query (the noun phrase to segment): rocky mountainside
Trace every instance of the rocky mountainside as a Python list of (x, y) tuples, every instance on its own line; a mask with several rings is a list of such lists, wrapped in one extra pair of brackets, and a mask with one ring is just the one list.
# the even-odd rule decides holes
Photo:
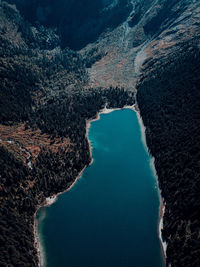
[(200, 266), (200, 201), (198, 192), (200, 180), (199, 127), (200, 112), (199, 107), (200, 90), (200, 5), (199, 1), (179, 0), (107, 0), (85, 1), (61, 0), (56, 1), (9, 0), (0, 2), (0, 151), (0, 214), (0, 227), (1, 231), (0, 244), (0, 266), (38, 266), (38, 258), (34, 236), (34, 215), (38, 206), (45, 202), (45, 198), (62, 191), (69, 187), (79, 173), (90, 161), (88, 142), (86, 136), (86, 120), (95, 116), (98, 111), (106, 105), (110, 107), (122, 107), (127, 104), (133, 104), (135, 100), (146, 128), (147, 144), (150, 152), (155, 159), (155, 165), (165, 206), (163, 237), (167, 241), (166, 262), (167, 266)]
[(16, 4), (18, 8), (21, 12), (25, 19), (34, 24), (37, 22), (45, 26), (56, 28), (59, 34), (62, 47), (66, 47), (67, 46), (74, 50), (78, 50), (90, 42), (96, 41), (101, 33), (105, 31), (108, 27), (111, 30), (118, 26), (126, 18), (130, 11), (131, 5), (128, 0), (79, 0), (75, 1), (71, 0), (59, 0), (55, 2), (50, 0), (40, 1), (28, 0), (24, 1), (20, 0), (15, 1), (9, 0), (10, 4)]

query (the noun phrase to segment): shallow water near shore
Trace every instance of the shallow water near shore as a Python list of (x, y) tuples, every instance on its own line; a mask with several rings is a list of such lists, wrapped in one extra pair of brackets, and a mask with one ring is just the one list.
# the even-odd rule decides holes
[(38, 230), (43, 248), (45, 260), (45, 266), (52, 267), (62, 267), (66, 266), (75, 267), (126, 267), (130, 266), (137, 267), (159, 267), (163, 266), (161, 247), (158, 234), (159, 198), (157, 184), (150, 165), (150, 157), (146, 151), (142, 142), (140, 129), (136, 114), (133, 110), (125, 109), (101, 115), (99, 120), (92, 122), (89, 131), (89, 137), (92, 147), (93, 164), (85, 170), (82, 176), (70, 191), (58, 196), (58, 200), (50, 206), (41, 208), (37, 214)]

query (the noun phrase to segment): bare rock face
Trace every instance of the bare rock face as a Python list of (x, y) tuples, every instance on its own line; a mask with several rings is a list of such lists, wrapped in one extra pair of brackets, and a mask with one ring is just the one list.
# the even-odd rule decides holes
[(163, 237), (167, 243), (167, 265), (176, 267), (199, 266), (200, 245), (200, 213), (199, 187), (200, 181), (199, 156), (199, 94), (200, 82), (199, 78), (200, 64), (200, 4), (198, 0), (103, 0), (99, 1), (81, 0), (36, 1), (32, 0), (0, 1), (0, 120), (0, 159), (1, 177), (0, 194), (1, 206), (0, 227), (2, 234), (0, 238), (0, 266), (38, 266), (37, 252), (34, 244), (33, 217), (37, 207), (48, 197), (67, 188), (82, 168), (90, 162), (88, 143), (85, 134), (85, 120), (92, 117), (106, 104), (111, 107), (122, 107), (127, 104), (134, 104), (134, 95), (145, 126), (147, 142), (150, 152), (155, 158), (155, 165), (165, 206)]
[(29, 0), (25, 1), (17, 0), (18, 1), (10, 0), (8, 1), (12, 4), (16, 4), (23, 15), (28, 21), (34, 24), (37, 21), (44, 26), (57, 28), (59, 34), (61, 39), (61, 43), (63, 47), (67, 46), (75, 50), (79, 50), (89, 43), (97, 40), (100, 34), (108, 28), (113, 29), (125, 20), (131, 9), (131, 6), (128, 0), (96, 0), (92, 1), (88, 0), (79, 0), (75, 1), (71, 0), (63, 0), (53, 1), (49, 0), (41, 1), (35, 1)]
[(181, 41), (184, 37), (184, 33), (191, 31), (191, 37), (195, 34), (192, 30), (193, 28), (198, 27), (198, 2), (192, 3), (186, 0), (178, 1), (158, 1), (146, 0), (144, 1), (138, 1), (130, 2), (131, 6), (131, 11), (125, 20), (117, 27), (114, 30), (106, 32), (100, 36), (97, 42), (89, 44), (81, 50), (82, 54), (91, 59), (92, 63), (88, 70), (90, 77), (91, 86), (96, 87), (100, 86), (104, 87), (120, 85), (125, 88), (134, 90), (136, 82), (142, 63), (150, 57), (154, 57), (151, 47), (159, 43), (159, 46), (165, 48), (165, 50), (157, 48), (156, 50), (158, 55), (162, 55), (163, 51), (167, 52), (168, 48)]

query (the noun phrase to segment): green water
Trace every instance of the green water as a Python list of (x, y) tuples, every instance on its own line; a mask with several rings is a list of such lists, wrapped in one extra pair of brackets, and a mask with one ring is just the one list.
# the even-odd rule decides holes
[(150, 167), (150, 158), (143, 145), (138, 120), (135, 112), (129, 109), (125, 109), (107, 114), (102, 114), (100, 120), (91, 123), (91, 127), (89, 131), (89, 138), (93, 147), (92, 153), (94, 160), (93, 164), (85, 170), (82, 176), (71, 190), (59, 196), (57, 201), (49, 207), (40, 209), (38, 214), (39, 230), (43, 245), (46, 262), (46, 266), (51, 267), (124, 267), (130, 266), (135, 267), (159, 267), (163, 266), (162, 262), (161, 251), (157, 228), (158, 222), (159, 199), (156, 182)]

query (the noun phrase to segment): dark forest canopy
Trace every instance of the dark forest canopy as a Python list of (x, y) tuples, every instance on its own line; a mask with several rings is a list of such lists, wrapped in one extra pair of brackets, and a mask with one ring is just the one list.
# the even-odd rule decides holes
[[(59, 48), (59, 37), (55, 32), (40, 25), (33, 27), (23, 18), (15, 7), (4, 2), (0, 2), (0, 104), (0, 125), (1, 129), (0, 144), (0, 260), (0, 266), (19, 267), (29, 267), (38, 266), (38, 258), (34, 236), (34, 215), (39, 205), (44, 203), (45, 198), (62, 191), (69, 187), (83, 168), (89, 164), (91, 159), (86, 131), (86, 120), (94, 117), (105, 106), (114, 108), (134, 104), (134, 94), (121, 88), (86, 88), (88, 77), (86, 66), (91, 60), (83, 59), (81, 55), (67, 48), (63, 49)], [(32, 168), (29, 168), (26, 150), (27, 145), (34, 152), (31, 154)], [(11, 131), (15, 136), (10, 138)]]
[[(141, 69), (141, 75), (137, 83), (137, 102), (146, 130), (146, 138), (149, 149), (154, 158), (162, 194), (166, 202), (165, 209), (163, 236), (167, 241), (167, 260), (173, 267), (200, 266), (200, 242), (199, 237), (200, 199), (199, 194), (200, 186), (199, 153), (200, 87), (199, 18), (198, 13), (199, 1), (181, 0), (140, 0), (136, 1), (124, 0), (115, 1), (69, 0), (8, 0), (0, 2), (0, 125), (1, 132), (0, 149), (0, 266), (19, 267), (38, 266), (37, 250), (34, 246), (34, 214), (38, 206), (44, 202), (45, 198), (62, 191), (69, 187), (82, 169), (89, 164), (91, 159), (86, 132), (86, 120), (94, 117), (105, 106), (112, 108), (135, 104), (135, 93), (116, 86), (99, 87), (96, 82), (94, 88), (90, 86), (90, 69), (94, 63), (102, 58), (102, 68), (106, 65), (111, 66), (116, 37), (122, 36), (127, 43), (128, 52), (122, 60), (121, 50), (116, 51), (121, 56), (117, 66), (126, 79), (129, 65), (126, 69), (120, 69), (127, 55), (133, 60), (144, 51), (147, 57)], [(75, 51), (94, 41), (108, 29), (109, 38), (92, 44), (93, 49), (82, 53)], [(20, 148), (30, 149), (31, 154), (32, 168), (28, 165), (27, 153)], [(127, 19), (126, 27), (118, 27), (119, 31), (110, 31)], [(136, 4), (130, 16), (131, 2)], [(97, 72), (98, 78), (107, 77)], [(107, 44), (112, 51), (107, 53)], [(143, 42), (145, 48), (140, 50)], [(116, 48), (122, 44), (117, 42)], [(132, 31), (127, 33), (127, 29)]]
[(200, 139), (200, 104), (200, 51), (198, 45), (197, 35), (193, 41), (180, 44), (174, 52), (164, 61), (160, 58), (152, 68), (151, 59), (145, 66), (145, 70), (150, 72), (146, 75), (142, 76), (137, 85), (137, 100), (146, 130), (146, 136), (147, 144), (151, 153), (155, 158), (155, 164), (163, 197), (166, 202), (164, 218), (164, 225), (163, 236), (167, 243), (167, 262), (173, 264), (170, 266), (193, 266), (195, 267), (200, 266), (200, 239), (199, 234), (200, 224), (199, 220), (200, 216), (200, 196), (199, 192), (200, 186), (200, 153), (199, 149)]

